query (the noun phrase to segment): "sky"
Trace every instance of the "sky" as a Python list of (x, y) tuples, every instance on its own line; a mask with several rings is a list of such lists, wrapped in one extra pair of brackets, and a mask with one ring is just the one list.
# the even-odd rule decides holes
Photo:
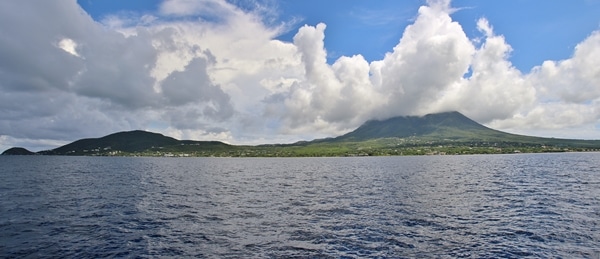
[(457, 111), (491, 128), (513, 133), (556, 138), (600, 139), (600, 15), (600, 0), (548, 1), (511, 0), (507, 1), (443, 0), (316, 1), (274, 0), (97, 0), (27, 1), (7, 0), (0, 4), (0, 151), (17, 145), (35, 151), (55, 148), (81, 138), (99, 137), (120, 131), (139, 129), (157, 132), (180, 139), (217, 140), (233, 144), (286, 143), (340, 135), (355, 129), (367, 120), (450, 111)]

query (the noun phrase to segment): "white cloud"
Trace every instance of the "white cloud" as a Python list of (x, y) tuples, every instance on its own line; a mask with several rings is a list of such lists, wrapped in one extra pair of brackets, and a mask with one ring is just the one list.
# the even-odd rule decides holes
[(585, 103), (600, 98), (600, 31), (595, 31), (586, 39), (575, 47), (574, 55), (569, 59), (558, 61), (546, 61), (540, 66), (534, 68), (531, 75), (531, 80), (540, 86), (540, 90), (546, 98), (559, 100), (570, 103)]
[[(327, 53), (324, 47), (325, 24), (319, 24), (315, 26), (302, 26), (294, 38), (294, 44), (300, 57), (304, 74), (296, 79), (284, 94), (276, 92), (279, 101), (284, 101), (283, 110), (278, 114), (284, 123), (282, 131), (291, 134), (300, 134), (304, 132), (319, 132), (330, 135), (344, 132), (367, 119), (367, 115), (371, 112), (377, 103), (377, 93), (373, 91), (369, 78), (369, 65), (362, 56), (342, 57), (332, 65), (327, 64), (326, 58)], [(274, 104), (279, 107), (278, 103)]]
[(457, 110), (482, 123), (510, 118), (522, 108), (532, 105), (535, 98), (535, 89), (524, 77), (508, 60), (512, 48), (505, 41), (504, 37), (495, 35), (487, 20), (481, 18), (477, 23), (480, 31), (485, 34), (481, 47), (476, 49), (470, 62), (471, 76), (460, 78), (451, 86), (445, 90), (445, 94), (438, 100), (437, 104), (440, 110)]
[(458, 23), (452, 20), (448, 13), (450, 9), (447, 2), (437, 3), (431, 7), (423, 6), (419, 9), (419, 15), (413, 24), (407, 27), (398, 45), (395, 46), (393, 52), (387, 54), (382, 61), (376, 61), (371, 64), (371, 72), (374, 76), (375, 87), (387, 97), (386, 102), (377, 113), (379, 117), (388, 117), (400, 115), (422, 114), (432, 112), (430, 104), (440, 98), (440, 94), (454, 84), (459, 82), (468, 69), (475, 49)]
[(595, 31), (577, 46), (572, 57), (568, 59), (557, 61), (546, 60), (541, 66), (535, 67), (530, 74), (524, 76), (519, 79), (532, 86), (535, 90), (535, 98), (526, 108), (503, 120), (494, 121), (489, 125), (496, 127), (526, 134), (532, 134), (548, 136), (578, 138), (599, 138), (598, 133), (600, 122), (600, 75), (600, 31)]
[(77, 43), (71, 39), (67, 38), (64, 38), (58, 42), (58, 47), (62, 49), (68, 53), (78, 57), (80, 57), (80, 56), (77, 52)]

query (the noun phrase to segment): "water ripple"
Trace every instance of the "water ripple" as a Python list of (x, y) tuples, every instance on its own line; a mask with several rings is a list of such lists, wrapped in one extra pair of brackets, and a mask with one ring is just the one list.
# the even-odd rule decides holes
[(467, 258), (516, 258), (533, 257), (600, 258), (600, 195), (599, 154), (563, 154), (462, 156), (423, 157), (239, 159), (180, 158), (4, 157), (0, 157), (3, 166), (0, 170), (0, 257), (28, 258), (33, 257), (186, 257), (209, 258), (270, 257), (281, 258), (409, 258), (418, 257)]

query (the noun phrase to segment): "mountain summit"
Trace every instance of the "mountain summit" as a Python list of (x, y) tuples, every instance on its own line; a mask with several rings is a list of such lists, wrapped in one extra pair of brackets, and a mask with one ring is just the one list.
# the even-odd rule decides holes
[(487, 135), (495, 135), (503, 133), (490, 129), (472, 120), (458, 112), (449, 112), (430, 114), (423, 116), (403, 116), (395, 117), (384, 120), (372, 120), (368, 121), (355, 130), (335, 139), (340, 140), (350, 140), (357, 141), (380, 138), (385, 138), (428, 137), (432, 137), (454, 139), (459, 139), (471, 136), (476, 133)]

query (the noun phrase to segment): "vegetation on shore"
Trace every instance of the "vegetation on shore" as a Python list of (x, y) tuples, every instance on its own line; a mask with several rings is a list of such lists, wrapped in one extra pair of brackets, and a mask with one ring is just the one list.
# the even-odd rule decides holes
[(447, 112), (419, 117), (413, 116), (397, 117), (379, 121), (369, 121), (350, 133), (337, 137), (290, 144), (281, 144), (250, 146), (238, 146), (216, 141), (201, 141), (179, 140), (156, 133), (141, 131), (118, 132), (101, 138), (82, 139), (54, 149), (35, 153), (41, 155), (115, 156), (220, 157), (305, 157), (328, 156), (372, 156), (490, 154), (590, 151), (600, 151), (600, 140), (577, 140), (531, 137), (511, 134), (491, 129), (477, 123), (457, 112)]
[(453, 142), (449, 141), (439, 142), (426, 141), (416, 138), (403, 139), (395, 138), (384, 138), (358, 142), (312, 143), (301, 145), (272, 145), (250, 146), (217, 146), (200, 148), (186, 145), (152, 148), (144, 151), (128, 152), (107, 152), (89, 151), (87, 155), (132, 156), (190, 157), (311, 157), (334, 156), (391, 156), (414, 155), (451, 155), (474, 154), (502, 154), (525, 153), (560, 152), (581, 152), (600, 151), (600, 148), (556, 145), (543, 145), (503, 142)]

